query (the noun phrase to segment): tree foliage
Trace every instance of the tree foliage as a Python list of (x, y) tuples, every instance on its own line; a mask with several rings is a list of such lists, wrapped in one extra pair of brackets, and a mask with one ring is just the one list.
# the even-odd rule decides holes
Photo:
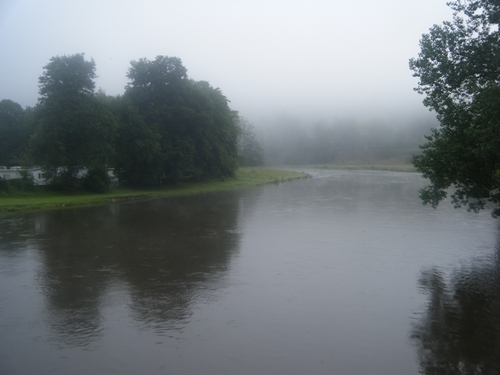
[(436, 113), (441, 125), (439, 129), (434, 129), (422, 147), (423, 153), (413, 158), (414, 165), (430, 181), (430, 185), (421, 190), (421, 197), (424, 203), (429, 203), (435, 208), (447, 195), (447, 189), (451, 187), (455, 189), (451, 197), (455, 207), (467, 206), (468, 210), (476, 212), (484, 208), (489, 202), (494, 205), (492, 216), (497, 217), (500, 213), (500, 149), (500, 33), (498, 25), (500, 21), (500, 0), (458, 0), (448, 4), (454, 11), (453, 21), (433, 26), (428, 34), (424, 34), (420, 42), (421, 51), (418, 57), (410, 60), (410, 67), (420, 80), (416, 91), (425, 95), (424, 104)]
[(118, 130), (116, 140), (116, 158), (114, 164), (116, 174), (121, 182), (133, 187), (147, 187), (158, 186), (162, 183), (163, 169), (163, 163), (165, 159), (160, 143), (161, 137), (158, 127), (155, 123), (149, 124), (140, 116), (138, 108), (132, 105), (130, 101), (123, 98), (118, 98), (113, 108), (114, 112), (118, 115), (119, 121)]
[[(215, 88), (205, 81), (195, 81), (188, 78), (186, 69), (178, 57), (158, 56), (154, 60), (142, 59), (132, 62), (127, 76), (130, 81), (123, 96), (111, 97), (101, 91), (95, 92), (95, 64), (93, 60), (87, 61), (82, 54), (59, 56), (51, 58), (39, 80), (40, 94), (38, 105), (34, 111), (28, 108), (24, 110), (16, 103), (6, 100), (0, 102), (0, 147), (0, 162), (7, 166), (13, 160), (20, 160), (30, 135), (29, 155), (32, 165), (41, 165), (52, 180), (52, 184), (64, 190), (79, 188), (100, 192), (105, 191), (109, 184), (107, 167), (114, 167), (115, 173), (123, 184), (136, 187), (158, 186), (162, 184), (184, 180), (199, 180), (232, 176), (238, 165), (237, 140), (239, 133), (237, 112), (230, 109), (229, 102), (219, 88)], [(18, 147), (17, 138), (25, 142)], [(30, 132), (19, 132), (25, 128)]]
[(52, 58), (49, 64), (45, 66), (43, 75), (39, 78), (40, 88), (40, 98), (36, 113), (38, 125), (38, 130), (32, 138), (32, 150), (34, 158), (43, 165), (44, 169), (53, 173), (65, 188), (71, 188), (78, 185), (77, 177), (80, 171), (85, 167), (90, 170), (97, 169), (104, 169), (108, 159), (113, 155), (113, 142), (115, 126), (115, 118), (108, 108), (97, 100), (94, 94), (95, 64), (93, 60), (85, 61), (83, 53), (70, 56), (60, 56)]
[(23, 158), (25, 150), (28, 144), (31, 131), (32, 131), (32, 109), (28, 107), (25, 111), (19, 104), (9, 100), (2, 100), (0, 103), (0, 165), (9, 167), (13, 165), (18, 165)]
[[(127, 76), (130, 80), (124, 96), (125, 100), (138, 110), (134, 119), (129, 116), (129, 121), (135, 121), (139, 126), (133, 126), (133, 132), (141, 128), (142, 135), (152, 147), (145, 148), (143, 143), (137, 143), (131, 138), (123, 140), (122, 146), (139, 153), (138, 160), (147, 160), (151, 158), (151, 152), (155, 152), (155, 163), (148, 182), (142, 181), (138, 173), (134, 173), (138, 177), (127, 182), (134, 184), (146, 184), (164, 181), (177, 181), (187, 179), (200, 179), (229, 176), (233, 174), (237, 166), (236, 140), (238, 132), (236, 121), (236, 113), (229, 108), (228, 101), (218, 88), (214, 88), (207, 82), (202, 81), (198, 82), (188, 79), (187, 72), (180, 59), (174, 57), (158, 56), (153, 60), (142, 59), (132, 62)], [(129, 169), (139, 167), (131, 161), (122, 161), (120, 168), (126, 181)]]

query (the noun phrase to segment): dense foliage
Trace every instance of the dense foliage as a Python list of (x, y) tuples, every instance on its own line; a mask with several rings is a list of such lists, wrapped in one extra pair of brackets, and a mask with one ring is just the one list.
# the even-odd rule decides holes
[(40, 98), (36, 113), (38, 128), (32, 138), (31, 149), (34, 160), (47, 171), (53, 175), (58, 186), (65, 190), (72, 189), (79, 184), (78, 177), (84, 167), (90, 171), (96, 169), (101, 170), (106, 168), (106, 164), (113, 153), (113, 144), (115, 125), (114, 117), (110, 110), (97, 101), (94, 94), (95, 65), (94, 61), (85, 61), (83, 53), (71, 56), (53, 57), (40, 78)]
[(26, 170), (22, 170), (21, 173), (21, 178), (13, 179), (6, 179), (0, 178), (0, 193), (23, 192), (28, 192), (33, 191), (35, 187), (34, 184), (32, 175)]
[[(136, 137), (123, 138), (121, 146), (135, 153), (134, 160), (129, 160), (133, 164), (135, 160), (141, 163), (152, 158), (151, 151), (156, 154), (156, 163), (151, 171), (157, 177), (141, 182), (139, 165), (130, 165), (135, 172), (131, 183), (148, 184), (163, 180), (170, 181), (189, 179), (221, 178), (233, 174), (237, 166), (237, 150), (236, 145), (238, 133), (237, 114), (229, 108), (227, 99), (220, 90), (214, 88), (207, 82), (189, 80), (180, 59), (173, 57), (158, 56), (154, 61), (144, 59), (133, 61), (128, 73), (129, 82), (124, 97), (129, 104), (129, 116), (132, 121), (144, 121), (140, 126), (143, 141), (151, 146), (149, 150), (136, 143)], [(121, 159), (119, 170), (123, 170), (122, 178), (126, 181), (126, 167)], [(132, 116), (130, 106), (136, 108), (136, 119)], [(132, 130), (125, 122), (125, 130)]]
[(0, 103), (0, 165), (9, 167), (15, 165), (19, 165), (23, 159), (25, 150), (29, 142), (29, 138), (32, 131), (33, 121), (33, 111), (31, 108), (23, 109), (19, 104), (9, 100), (2, 100)]
[(237, 113), (229, 108), (228, 101), (220, 90), (203, 81), (196, 82), (188, 78), (186, 69), (177, 57), (158, 56), (153, 60), (142, 59), (132, 62), (127, 76), (130, 81), (123, 96), (111, 97), (102, 92), (95, 92), (95, 62), (85, 60), (83, 54), (52, 57), (39, 80), (40, 96), (37, 108), (23, 110), (20, 105), (9, 100), (0, 101), (0, 165), (40, 165), (52, 179), (52, 185), (64, 190), (82, 189), (99, 192), (105, 192), (109, 185), (108, 169), (113, 168), (123, 184), (137, 187), (154, 186), (182, 180), (199, 180), (232, 176), (238, 165), (237, 139), (240, 133)]
[(410, 67), (420, 80), (417, 91), (425, 95), (424, 104), (436, 113), (442, 127), (433, 130), (431, 135), (427, 137), (428, 142), (422, 146), (423, 154), (414, 157), (413, 162), (417, 169), (430, 179), (430, 185), (421, 190), (421, 197), (424, 203), (429, 203), (434, 207), (447, 196), (447, 189), (451, 187), (455, 189), (451, 197), (455, 207), (467, 206), (469, 210), (476, 212), (484, 208), (489, 203), (495, 205), (491, 214), (495, 217), (500, 214), (500, 49), (500, 0), (459, 0), (448, 4), (454, 11), (453, 21), (433, 26), (420, 42), (421, 51), (417, 59), (410, 59)]

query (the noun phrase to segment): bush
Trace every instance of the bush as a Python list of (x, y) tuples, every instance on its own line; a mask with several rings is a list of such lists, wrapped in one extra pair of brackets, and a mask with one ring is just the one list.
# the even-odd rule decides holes
[(30, 172), (23, 170), (21, 173), (22, 178), (8, 179), (0, 179), (0, 192), (6, 193), (19, 192), (24, 192), (33, 191), (35, 188), (34, 184), (34, 180)]
[(110, 184), (110, 179), (108, 174), (106, 170), (102, 168), (95, 168), (89, 170), (87, 174), (81, 180), (81, 185), (83, 189), (91, 192), (100, 193), (105, 193), (109, 190)]
[(10, 188), (10, 185), (6, 179), (0, 178), (0, 192), (5, 193), (9, 192)]
[(72, 174), (63, 172), (63, 173), (56, 174), (50, 178), (50, 182), (49, 189), (59, 192), (66, 193), (77, 191), (80, 187), (78, 179)]

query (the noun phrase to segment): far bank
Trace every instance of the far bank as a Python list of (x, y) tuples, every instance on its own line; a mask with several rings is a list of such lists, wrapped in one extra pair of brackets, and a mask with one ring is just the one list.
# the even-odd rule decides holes
[(367, 164), (349, 163), (345, 164), (326, 164), (310, 165), (306, 168), (321, 169), (330, 169), (353, 170), (375, 170), (382, 171), (405, 172), (417, 172), (416, 168), (411, 164), (388, 164), (376, 163), (372, 164), (366, 163)]

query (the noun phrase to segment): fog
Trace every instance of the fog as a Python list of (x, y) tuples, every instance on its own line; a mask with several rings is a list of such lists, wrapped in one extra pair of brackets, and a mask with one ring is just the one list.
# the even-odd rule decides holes
[(3, 37), (0, 47), (0, 99), (10, 99), (24, 106), (35, 106), (38, 96), (38, 78), (51, 57), (85, 52), (86, 59), (94, 59), (97, 67), (97, 86), (110, 95), (122, 94), (127, 81), (126, 74), (131, 61), (144, 57), (150, 59), (158, 55), (176, 56), (181, 58), (190, 78), (209, 81), (212, 86), (219, 87), (231, 102), (231, 107), (257, 126), (275, 123), (277, 118), (289, 117), (305, 124), (344, 118), (368, 124), (389, 121), (395, 124), (402, 124), (430, 116), (422, 104), (422, 97), (413, 91), (417, 82), (408, 67), (408, 60), (419, 53), (419, 39), (432, 25), (451, 18), (451, 11), (446, 5), (446, 0), (423, 0), (416, 2), (400, 0), (371, 1), (325, 0), (295, 1), (181, 0), (166, 1), (98, 0), (75, 1), (57, 0), (3, 0), (0, 4), (0, 32)]

